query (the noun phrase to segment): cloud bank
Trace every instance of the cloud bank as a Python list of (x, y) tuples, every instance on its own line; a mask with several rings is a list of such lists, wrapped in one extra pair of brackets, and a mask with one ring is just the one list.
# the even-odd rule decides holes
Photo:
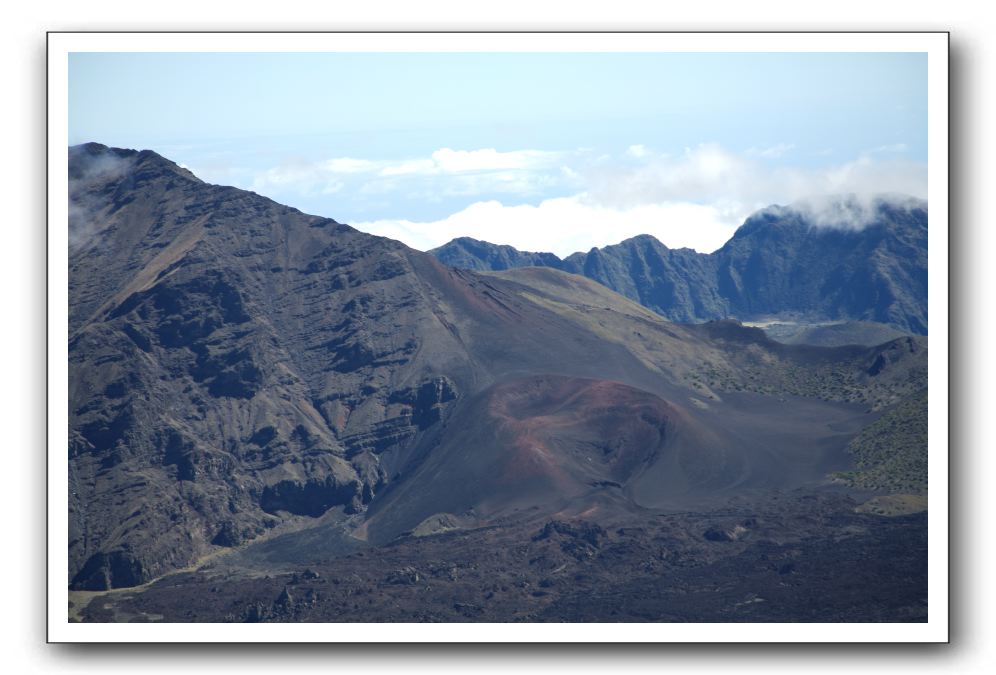
[(563, 257), (577, 251), (585, 251), (641, 234), (651, 234), (672, 248), (690, 247), (698, 250), (719, 248), (731, 236), (736, 226), (730, 226), (730, 216), (717, 206), (678, 202), (636, 205), (630, 208), (609, 207), (592, 201), (587, 194), (548, 199), (536, 205), (524, 204), (508, 206), (494, 200), (478, 202), (443, 219), (427, 222), (392, 219), (351, 224), (362, 231), (399, 240), (419, 250), (435, 248), (457, 237), (466, 236), (514, 246), (521, 250), (551, 252)]
[(899, 158), (881, 159), (870, 151), (853, 160), (839, 164), (810, 167), (776, 164), (764, 160), (783, 156), (791, 151), (791, 145), (785, 144), (758, 151), (751, 150), (739, 155), (715, 144), (702, 144), (677, 156), (657, 155), (634, 166), (592, 166), (584, 175), (587, 190), (595, 200), (605, 204), (623, 206), (680, 200), (698, 203), (736, 203), (756, 208), (774, 203), (787, 203), (818, 195), (845, 194), (903, 193), (926, 198), (926, 169), (924, 165)]
[[(532, 251), (548, 251), (563, 255), (613, 243), (638, 234), (651, 234), (672, 248), (689, 247), (704, 253), (720, 248), (751, 213), (774, 204), (789, 204), (807, 200), (819, 222), (846, 222), (855, 227), (868, 220), (868, 208), (847, 213), (819, 201), (829, 195), (851, 194), (863, 205), (875, 194), (894, 193), (926, 198), (926, 165), (906, 159), (907, 145), (896, 143), (871, 148), (849, 161), (827, 163), (827, 150), (805, 156), (794, 144), (787, 142), (736, 152), (716, 144), (702, 144), (674, 154), (663, 153), (637, 143), (614, 155), (598, 154), (586, 148), (567, 151), (440, 148), (428, 156), (381, 160), (340, 157), (319, 161), (284, 164), (256, 174), (252, 189), (293, 203), (292, 193), (334, 195), (336, 200), (366, 200), (365, 205), (405, 200), (408, 205), (457, 199), (453, 213), (437, 219), (402, 218), (362, 220), (351, 224), (364, 231), (397, 239), (424, 251), (462, 235)], [(328, 215), (341, 217), (332, 206)]]
[(335, 194), (351, 183), (366, 193), (387, 193), (398, 190), (411, 189), (413, 183), (433, 184), (447, 194), (472, 194), (489, 191), (528, 193), (551, 182), (542, 174), (556, 168), (563, 153), (528, 149), (502, 152), (492, 148), (465, 151), (442, 147), (428, 157), (384, 160), (371, 160), (343, 157), (317, 161), (289, 162), (257, 174), (251, 189), (264, 194), (286, 190), (296, 191), (301, 194)]
[[(794, 203), (791, 207), (802, 214), (805, 219), (816, 227), (849, 230), (861, 230), (877, 219), (880, 207), (885, 204), (892, 208), (908, 211), (926, 206), (926, 202), (909, 195), (897, 194), (850, 194), (846, 195), (821, 196), (804, 199)], [(779, 205), (765, 210), (779, 211), (785, 209)]]

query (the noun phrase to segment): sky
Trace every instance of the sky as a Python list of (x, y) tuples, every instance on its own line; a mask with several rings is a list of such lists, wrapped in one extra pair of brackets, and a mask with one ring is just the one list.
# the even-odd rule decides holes
[(205, 181), (249, 189), (279, 202), (426, 250), (462, 236), (562, 255), (615, 243), (638, 234), (652, 234), (668, 246), (710, 252), (722, 246), (750, 213), (766, 206), (841, 194), (899, 193), (927, 197), (927, 55), (914, 53), (698, 53), (299, 53), (73, 53), (69, 62), (69, 144), (95, 141), (111, 146), (153, 150), (188, 168)]

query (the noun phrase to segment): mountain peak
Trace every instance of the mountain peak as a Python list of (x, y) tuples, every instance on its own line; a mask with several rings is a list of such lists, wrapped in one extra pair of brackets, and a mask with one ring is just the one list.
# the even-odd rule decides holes
[(629, 244), (640, 244), (668, 248), (668, 247), (655, 237), (649, 234), (639, 234), (626, 239), (615, 245), (619, 246)]
[(449, 266), (465, 269), (492, 270), (496, 271), (527, 266), (545, 266), (561, 269), (561, 259), (553, 253), (520, 251), (510, 245), (500, 245), (468, 237), (458, 237), (428, 253)]
[(151, 150), (140, 150), (112, 147), (94, 141), (69, 147), (68, 151), (69, 161), (69, 176), (72, 181), (84, 180), (89, 183), (95, 180), (119, 177), (134, 170), (142, 169), (174, 174), (199, 183), (203, 182), (187, 169)]
[(820, 196), (794, 202), (788, 205), (771, 205), (751, 215), (735, 233), (733, 240), (772, 226), (816, 230), (859, 231), (871, 226), (897, 220), (906, 220), (910, 218), (926, 226), (927, 201), (912, 196), (896, 193), (884, 193), (872, 195), (859, 195), (851, 193)]

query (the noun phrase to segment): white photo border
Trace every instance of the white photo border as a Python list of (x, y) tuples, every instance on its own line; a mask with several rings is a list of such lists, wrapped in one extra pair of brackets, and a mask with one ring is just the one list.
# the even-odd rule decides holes
[[(153, 643), (157, 642), (214, 643), (284, 642), (407, 643), (432, 642), (465, 643), (641, 643), (941, 643), (949, 641), (949, 227), (949, 101), (948, 32), (460, 32), (53, 32), (48, 34), (48, 258), (47, 562), (48, 566), (47, 623), (49, 642)], [(928, 203), (930, 208), (928, 298), (932, 324), (928, 362), (929, 409), (928, 616), (927, 623), (655, 624), (440, 624), (388, 623), (200, 624), (181, 623), (123, 624), (69, 623), (66, 572), (68, 565), (68, 468), (64, 443), (68, 427), (68, 176), (68, 58), (74, 52), (566, 52), (918, 52), (928, 54)]]

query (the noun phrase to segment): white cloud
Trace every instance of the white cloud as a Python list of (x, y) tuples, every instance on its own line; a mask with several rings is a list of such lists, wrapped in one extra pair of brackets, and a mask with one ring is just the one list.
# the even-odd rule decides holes
[(795, 144), (784, 143), (780, 143), (773, 146), (761, 149), (755, 148), (751, 148), (747, 150), (746, 154), (766, 159), (774, 159), (782, 157), (795, 148)]
[(322, 194), (333, 194), (341, 192), (345, 185), (344, 181), (332, 179), (327, 180), (325, 186), (321, 189)]
[[(399, 239), (418, 249), (432, 248), (459, 236), (469, 236), (528, 250), (552, 251), (561, 255), (613, 243), (641, 233), (652, 234), (671, 247), (687, 246), (706, 253), (721, 246), (750, 213), (773, 204), (789, 204), (826, 195), (896, 193), (926, 198), (926, 165), (904, 159), (902, 144), (871, 149), (852, 161), (823, 166), (787, 166), (769, 161), (795, 149), (786, 143), (736, 154), (717, 144), (702, 144), (675, 155), (664, 155), (637, 144), (614, 156), (587, 151), (553, 152), (526, 149), (504, 152), (491, 148), (472, 150), (439, 149), (427, 157), (392, 160), (367, 160), (343, 157), (314, 162), (288, 163), (257, 175), (252, 189), (293, 204), (293, 194), (334, 195), (337, 201), (371, 204), (390, 204), (395, 198), (413, 203), (436, 203), (455, 198), (471, 205), (440, 220), (420, 223), (418, 218), (374, 220), (356, 225), (363, 230)], [(503, 202), (485, 201), (496, 194), (509, 195)], [(842, 218), (841, 211), (818, 210)]]
[(815, 172), (799, 173), (792, 200), (807, 198), (814, 195), (853, 194), (866, 196), (887, 193), (900, 193), (923, 199), (927, 198), (927, 171), (925, 165), (901, 160), (877, 160), (864, 156), (856, 160)]
[(792, 205), (794, 209), (802, 212), (808, 220), (818, 227), (856, 230), (861, 229), (874, 221), (878, 214), (878, 208), (884, 201), (894, 208), (911, 209), (920, 207), (922, 202), (906, 195), (888, 194), (890, 195), (844, 195), (820, 196), (802, 200)]
[(894, 144), (884, 145), (876, 147), (868, 151), (870, 154), (893, 153), (902, 153), (908, 151), (908, 146), (904, 143), (896, 143)]
[(562, 154), (535, 150), (523, 150), (500, 152), (493, 148), (466, 151), (443, 148), (436, 151), (427, 159), (420, 159), (384, 162), (378, 173), (383, 176), (460, 174), (504, 171), (513, 170), (532, 170), (551, 165)]
[(331, 173), (361, 173), (373, 171), (377, 168), (378, 163), (374, 161), (344, 157), (345, 158), (335, 158), (323, 161), (318, 163), (318, 168), (323, 171)]
[(387, 165), (380, 170), (379, 175), (386, 176), (394, 176), (411, 174), (430, 173), (435, 167), (435, 162), (431, 159), (420, 159), (418, 160), (403, 161), (399, 163)]
[[(493, 148), (470, 150), (457, 150), (442, 147), (427, 158), (418, 158), (383, 160), (368, 160), (345, 157), (314, 161), (289, 162), (260, 172), (252, 181), (252, 190), (263, 193), (290, 191), (306, 194), (339, 192), (344, 185), (343, 180), (361, 181), (362, 189), (384, 192), (384, 189), (370, 188), (369, 183), (379, 178), (392, 179), (444, 178), (450, 183), (440, 188), (448, 194), (472, 194), (492, 190), (507, 192), (531, 193), (539, 184), (549, 184), (551, 177), (544, 180), (537, 175), (549, 169), (556, 169), (564, 153), (529, 149), (501, 152)], [(396, 182), (388, 181), (387, 186), (397, 186)]]
[(441, 173), (451, 173), (521, 169), (529, 169), (548, 164), (556, 159), (560, 154), (535, 150), (523, 150), (507, 152), (498, 152), (493, 148), (470, 151), (458, 151), (447, 148), (443, 148), (433, 153), (432, 158)]
[(676, 202), (640, 205), (628, 208), (615, 208), (599, 204), (583, 195), (545, 200), (536, 205), (506, 206), (497, 201), (478, 202), (441, 220), (427, 222), (393, 219), (351, 224), (362, 231), (399, 240), (419, 250), (428, 250), (461, 236), (468, 236), (529, 251), (548, 251), (563, 256), (620, 241), (639, 234), (650, 234), (674, 248), (689, 247), (704, 252), (712, 252), (728, 240), (747, 213), (732, 214), (718, 206)]
[(757, 206), (792, 202), (815, 195), (841, 193), (869, 194), (891, 192), (908, 194), (922, 198), (926, 198), (926, 165), (909, 161), (876, 159), (867, 154), (847, 163), (818, 167), (796, 167), (776, 166), (731, 152), (715, 144), (704, 144), (688, 149), (679, 157), (656, 157), (635, 167), (613, 165), (587, 168), (583, 179), (587, 191), (597, 202), (618, 207), (682, 201), (704, 204), (732, 203)]
[(303, 194), (311, 194), (317, 192), (325, 192), (341, 182), (338, 176), (341, 172), (330, 169), (326, 162), (318, 164), (298, 162), (283, 165), (269, 169), (255, 176), (252, 182), (252, 190), (265, 194), (287, 190)]

